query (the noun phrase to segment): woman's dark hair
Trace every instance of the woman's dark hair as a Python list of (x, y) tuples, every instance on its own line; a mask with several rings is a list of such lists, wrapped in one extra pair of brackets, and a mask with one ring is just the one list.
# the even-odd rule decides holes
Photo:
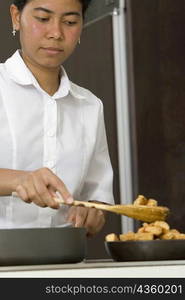
[[(17, 7), (20, 11), (23, 10), (24, 6), (31, 0), (14, 0), (13, 3), (13, 4), (17, 6)], [(89, 5), (92, 0), (78, 0), (81, 2), (82, 6), (83, 18), (84, 16), (86, 11)]]

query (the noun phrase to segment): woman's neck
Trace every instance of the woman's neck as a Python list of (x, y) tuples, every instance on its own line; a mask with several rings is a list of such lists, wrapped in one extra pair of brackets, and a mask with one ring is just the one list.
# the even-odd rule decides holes
[(60, 84), (60, 67), (54, 68), (47, 68), (40, 66), (32, 64), (26, 59), (23, 57), (25, 63), (32, 73), (38, 82), (41, 88), (45, 91), (50, 95), (53, 96), (58, 89)]
[(43, 69), (45, 70), (39, 70), (34, 68), (30, 68), (30, 69), (37, 80), (41, 88), (51, 96), (55, 94), (59, 87), (60, 81), (60, 70), (52, 70), (54, 71)]

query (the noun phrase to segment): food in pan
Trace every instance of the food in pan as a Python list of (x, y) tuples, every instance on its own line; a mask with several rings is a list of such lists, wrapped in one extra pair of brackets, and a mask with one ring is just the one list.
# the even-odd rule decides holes
[(106, 237), (106, 241), (119, 241), (119, 237), (114, 233), (110, 233), (112, 234), (108, 234)]
[(125, 234), (120, 234), (119, 236), (119, 240), (121, 241), (136, 240), (153, 240), (153, 234), (151, 233), (146, 233), (148, 232), (143, 233), (139, 233), (129, 232)]
[[(117, 234), (113, 233), (106, 235), (105, 240), (108, 241), (124, 241), (153, 240), (170, 240), (185, 239), (185, 233), (180, 233), (178, 230), (174, 229), (170, 229), (170, 225), (167, 222), (163, 221), (154, 221), (156, 222), (148, 223), (143, 223), (141, 227), (136, 231), (138, 232), (130, 232), (123, 234)], [(133, 205), (134, 205), (158, 206), (158, 202), (154, 199), (148, 199), (142, 195), (139, 195), (135, 201), (134, 200)]]
[(105, 238), (106, 241), (125, 241), (152, 240), (160, 240), (158, 239), (165, 240), (170, 240), (185, 239), (185, 233), (180, 233), (178, 230), (174, 229), (170, 229), (170, 228), (169, 224), (163, 221), (155, 221), (157, 222), (149, 223), (143, 223), (142, 227), (141, 227), (136, 231), (138, 232), (130, 232), (123, 234), (121, 234), (117, 235), (112, 233), (107, 235)]

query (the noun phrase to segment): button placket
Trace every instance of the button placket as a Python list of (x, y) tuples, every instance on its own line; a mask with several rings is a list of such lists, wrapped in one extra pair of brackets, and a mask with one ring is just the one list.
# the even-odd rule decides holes
[(56, 163), (56, 143), (57, 123), (57, 105), (56, 101), (50, 98), (47, 101), (45, 109), (45, 123), (44, 130), (45, 134), (44, 135), (44, 166), (49, 168), (55, 171)]

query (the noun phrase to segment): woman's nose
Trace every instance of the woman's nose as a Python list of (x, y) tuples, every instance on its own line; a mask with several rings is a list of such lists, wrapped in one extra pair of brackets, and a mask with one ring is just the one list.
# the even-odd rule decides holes
[(61, 23), (57, 22), (53, 22), (55, 23), (50, 24), (48, 32), (48, 37), (50, 38), (59, 39), (63, 39), (64, 37), (63, 31)]

